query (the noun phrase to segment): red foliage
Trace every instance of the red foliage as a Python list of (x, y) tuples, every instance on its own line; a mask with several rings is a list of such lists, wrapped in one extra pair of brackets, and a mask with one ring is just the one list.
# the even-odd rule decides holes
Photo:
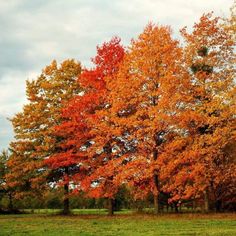
[[(95, 66), (93, 69), (84, 69), (81, 75), (78, 79), (78, 81), (84, 90), (81, 94), (73, 98), (66, 106), (62, 113), (62, 117), (66, 120), (60, 125), (55, 128), (55, 132), (60, 136), (62, 140), (58, 148), (62, 150), (57, 154), (52, 156), (44, 162), (52, 169), (63, 168), (69, 168), (73, 170), (68, 173), (69, 177), (68, 181), (71, 181), (78, 186), (81, 180), (85, 183), (82, 185), (88, 188), (91, 187), (90, 174), (99, 168), (99, 162), (92, 161), (96, 153), (90, 154), (87, 149), (93, 144), (93, 139), (94, 135), (90, 132), (92, 125), (98, 122), (95, 112), (106, 104), (106, 93), (107, 95), (106, 84), (104, 78), (107, 76), (111, 76), (118, 71), (119, 64), (122, 60), (124, 56), (124, 49), (120, 44), (120, 40), (118, 37), (114, 37), (110, 42), (104, 43), (101, 47), (97, 47), (97, 55), (92, 60)], [(91, 196), (95, 197), (99, 195), (99, 190), (94, 188), (90, 188)]]

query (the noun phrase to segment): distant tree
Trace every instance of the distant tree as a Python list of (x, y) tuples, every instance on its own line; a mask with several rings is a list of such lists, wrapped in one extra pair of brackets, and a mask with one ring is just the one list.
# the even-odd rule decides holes
[(13, 189), (7, 185), (6, 175), (9, 173), (9, 169), (7, 165), (7, 160), (8, 162), (9, 158), (10, 155), (8, 150), (3, 150), (0, 155), (0, 201), (3, 196), (7, 196), (7, 197), (9, 201), (8, 207), (9, 211), (12, 211), (13, 209)]

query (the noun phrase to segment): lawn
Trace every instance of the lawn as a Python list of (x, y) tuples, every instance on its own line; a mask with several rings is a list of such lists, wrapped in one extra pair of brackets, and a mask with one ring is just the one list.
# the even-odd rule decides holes
[(141, 235), (145, 236), (154, 235), (226, 235), (236, 235), (236, 214), (211, 214), (207, 215), (195, 214), (167, 214), (158, 216), (154, 216), (149, 214), (129, 214), (126, 210), (121, 214), (117, 214), (112, 217), (103, 216), (104, 210), (99, 211), (102, 214), (93, 214), (97, 211), (79, 210), (75, 213), (82, 213), (87, 212), (87, 214), (68, 216), (61, 216), (49, 213), (32, 214), (10, 215), (0, 215), (0, 236), (30, 235), (39, 236), (64, 236), (79, 235), (83, 236), (100, 235), (112, 235), (117, 236), (122, 235), (126, 235), (130, 236), (135, 235)]

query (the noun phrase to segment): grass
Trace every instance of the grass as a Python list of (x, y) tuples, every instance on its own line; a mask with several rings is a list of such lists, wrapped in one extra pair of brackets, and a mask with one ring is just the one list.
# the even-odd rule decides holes
[(101, 215), (93, 213), (98, 213), (94, 210), (76, 210), (74, 216), (62, 216), (55, 214), (48, 214), (44, 213), (36, 214), (6, 215), (0, 215), (0, 236), (23, 236), (21, 235), (44, 236), (70, 236), (75, 235), (88, 236), (99, 235), (103, 236), (110, 235), (120, 235), (137, 236), (141, 235), (145, 236), (156, 235), (229, 235), (236, 236), (236, 214), (211, 214), (207, 215), (195, 214), (166, 214), (158, 216), (154, 216), (149, 214), (145, 214), (141, 215), (137, 214), (131, 214), (127, 211), (122, 212), (112, 217), (104, 216), (105, 210), (100, 210)]
[[(72, 210), (71, 211), (72, 215), (101, 215), (106, 216), (107, 214), (107, 209), (74, 209)], [(33, 209), (35, 210), (29, 209), (24, 209), (22, 210), (24, 213), (31, 214), (49, 214), (51, 215), (60, 214), (62, 210), (60, 209)], [(135, 212), (135, 211), (125, 209), (123, 210), (118, 211), (120, 212), (116, 212), (114, 213), (120, 215), (127, 214), (131, 214)]]
[[(72, 212), (73, 214), (84, 215), (89, 215), (93, 214), (100, 215), (105, 215), (107, 214), (107, 210), (105, 209), (73, 209)], [(35, 210), (29, 209), (26, 209), (22, 210), (26, 213), (43, 214), (57, 214), (61, 212), (63, 210), (59, 209), (33, 209)]]

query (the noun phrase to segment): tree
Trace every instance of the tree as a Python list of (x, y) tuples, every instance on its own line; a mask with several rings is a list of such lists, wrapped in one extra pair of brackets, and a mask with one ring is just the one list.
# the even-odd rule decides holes
[(77, 82), (78, 75), (79, 77), (81, 70), (80, 63), (73, 60), (65, 60), (59, 67), (55, 61), (54, 61), (42, 71), (41, 75), (35, 80), (31, 81), (27, 81), (26, 88), (26, 92), (28, 100), (28, 104), (23, 107), (23, 111), (17, 114), (11, 119), (15, 134), (15, 140), (10, 145), (12, 152), (12, 154), (8, 162), (8, 166), (10, 171), (7, 175), (7, 181), (9, 186), (16, 189), (16, 197), (22, 197), (30, 194), (34, 194), (38, 196), (42, 195), (43, 190), (46, 186), (47, 178), (52, 175), (49, 175), (44, 163), (44, 160), (54, 153), (58, 153), (57, 144), (61, 139), (54, 133), (54, 127), (62, 122), (61, 110), (64, 105), (64, 103), (80, 92), (82, 90)]
[(3, 150), (0, 155), (0, 201), (3, 196), (7, 195), (7, 196), (9, 200), (8, 208), (10, 212), (13, 211), (13, 198), (12, 200), (13, 194), (13, 189), (8, 186), (7, 187), (6, 175), (8, 174), (9, 170), (7, 166), (7, 161), (9, 160), (9, 156), (10, 156), (8, 151), (7, 150)]
[[(155, 200), (155, 213), (159, 212), (158, 196), (160, 192), (158, 157), (165, 140), (165, 138), (171, 127), (169, 123), (171, 113), (175, 103), (177, 102), (179, 94), (175, 97), (176, 91), (181, 91), (181, 87), (185, 83), (180, 83), (181, 79), (180, 74), (180, 66), (177, 59), (181, 56), (181, 50), (178, 45), (178, 41), (171, 39), (171, 31), (169, 27), (153, 25), (149, 24), (140, 35), (137, 40), (133, 40), (126, 56), (115, 79), (112, 77), (105, 77), (109, 93), (108, 95), (109, 107), (97, 112), (97, 116), (104, 117), (99, 119), (98, 133), (104, 133), (105, 137), (113, 142), (113, 157), (106, 165), (106, 174), (115, 173), (114, 183), (128, 183), (133, 189), (137, 198), (143, 198), (152, 192)], [(117, 144), (116, 139), (123, 141), (122, 148)], [(127, 147), (127, 152), (121, 151)]]
[(184, 66), (189, 75), (190, 86), (188, 90), (189, 97), (188, 102), (182, 102), (182, 111), (176, 113), (176, 119), (178, 122), (179, 135), (174, 141), (167, 146), (160, 158), (165, 165), (161, 175), (166, 181), (165, 189), (171, 193), (172, 197), (171, 201), (180, 201), (188, 199), (200, 199), (204, 200), (204, 208), (207, 213), (209, 210), (210, 199), (215, 203), (215, 207), (218, 211), (229, 192), (232, 197), (235, 193), (235, 163), (232, 156), (226, 154), (227, 147), (235, 142), (235, 81), (234, 83), (235, 69), (234, 65), (235, 57), (233, 50), (234, 42), (231, 35), (221, 25), (218, 18), (213, 18), (211, 14), (205, 14), (200, 19), (199, 23), (196, 23), (192, 33), (187, 33), (186, 28), (181, 31), (186, 43), (184, 50), (185, 60)]
[(119, 64), (122, 60), (124, 55), (124, 50), (120, 43), (120, 39), (115, 37), (110, 41), (97, 48), (97, 54), (92, 60), (95, 66), (93, 69), (85, 69), (82, 73), (78, 81), (82, 86), (84, 92), (71, 100), (63, 111), (64, 122), (56, 128), (57, 132), (62, 138), (62, 140), (59, 146), (61, 152), (51, 156), (46, 162), (52, 169), (67, 168), (68, 172), (64, 175), (63, 180), (69, 183), (74, 184), (73, 189), (78, 190), (84, 189), (89, 197), (107, 197), (107, 191), (109, 191), (112, 196), (115, 194), (106, 182), (106, 189), (105, 193), (101, 190), (104, 186), (100, 180), (96, 187), (92, 184), (101, 176), (98, 171), (106, 157), (104, 156), (105, 150), (98, 154), (98, 148), (93, 148), (93, 152), (89, 147), (94, 146), (98, 147), (94, 138), (96, 134), (91, 132), (92, 126), (95, 130), (99, 119), (96, 119), (95, 111), (103, 108), (107, 105), (106, 101), (107, 91), (104, 77), (108, 76), (112, 76), (117, 72)]
[[(104, 85), (103, 92), (99, 104), (94, 111), (94, 115), (88, 117), (88, 121), (90, 128), (90, 133), (93, 137), (92, 141), (93, 145), (92, 145), (87, 149), (90, 154), (90, 170), (89, 177), (85, 179), (82, 183), (88, 193), (88, 195), (96, 198), (100, 198), (102, 197), (108, 199), (108, 215), (113, 215), (114, 209), (114, 203), (115, 197), (119, 189), (119, 183), (118, 185), (112, 180), (115, 174), (115, 170), (111, 164), (113, 156), (113, 150), (115, 143), (117, 143), (116, 137), (109, 136), (109, 130), (104, 127), (102, 123), (106, 117), (103, 116), (103, 111), (107, 111), (110, 105), (108, 98), (110, 92), (107, 88), (106, 78), (110, 77), (109, 78), (111, 81), (116, 79), (116, 76), (122, 63), (125, 53), (123, 46), (120, 43), (120, 39), (116, 37), (109, 42), (102, 45), (98, 50), (97, 56), (93, 60), (97, 67), (97, 71), (102, 71), (102, 75), (101, 77)], [(106, 172), (103, 170), (106, 169)]]

